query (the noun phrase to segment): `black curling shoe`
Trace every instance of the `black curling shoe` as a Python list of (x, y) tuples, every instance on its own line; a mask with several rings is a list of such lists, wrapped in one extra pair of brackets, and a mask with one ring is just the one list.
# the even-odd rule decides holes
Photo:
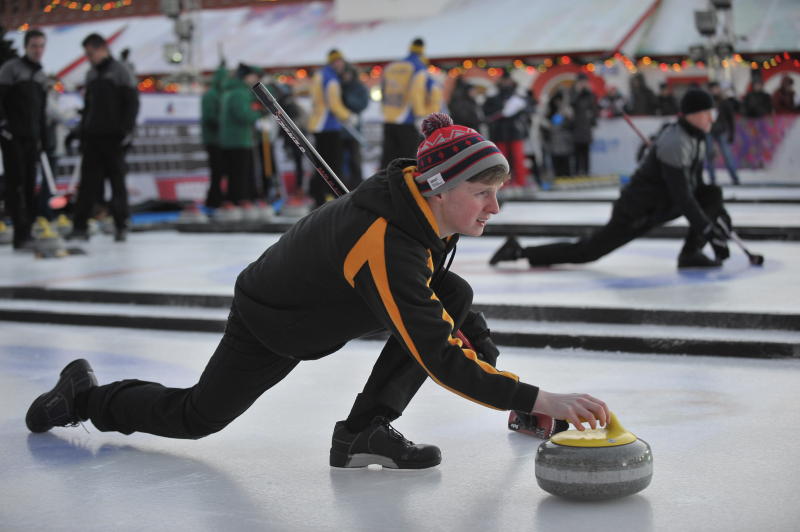
[(678, 269), (689, 268), (719, 268), (723, 265), (721, 261), (712, 259), (705, 255), (705, 254), (698, 250), (690, 253), (681, 253), (678, 258)]
[(26, 425), (31, 432), (38, 433), (45, 432), (56, 426), (75, 426), (82, 420), (78, 414), (75, 403), (75, 399), (78, 394), (97, 386), (97, 380), (89, 362), (83, 359), (78, 359), (71, 362), (61, 371), (59, 380), (53, 389), (39, 396), (31, 405), (26, 416)]
[(343, 421), (337, 422), (334, 429), (330, 454), (330, 466), (340, 468), (361, 468), (376, 464), (392, 469), (426, 469), (441, 463), (441, 450), (434, 445), (415, 444), (407, 439), (390, 425), (390, 421), (384, 417), (376, 417), (365, 429), (357, 433), (350, 432)]
[(510, 236), (491, 258), (489, 262), (490, 265), (494, 265), (502, 261), (515, 261), (523, 256), (523, 249), (515, 237)]

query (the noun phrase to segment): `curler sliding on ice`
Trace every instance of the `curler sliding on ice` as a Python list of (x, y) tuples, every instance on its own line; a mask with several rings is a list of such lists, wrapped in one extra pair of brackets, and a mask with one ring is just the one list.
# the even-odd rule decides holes
[[(731, 230), (731, 220), (723, 204), (722, 190), (717, 186), (704, 184), (701, 178), (705, 159), (705, 138), (713, 122), (712, 111), (714, 103), (710, 93), (700, 89), (689, 89), (680, 102), (681, 115), (677, 121), (666, 126), (646, 151), (637, 169), (614, 203), (610, 220), (601, 228), (576, 242), (562, 242), (532, 247), (523, 247), (512, 235), (494, 254), (489, 261), (491, 265), (524, 258), (533, 266), (548, 266), (567, 263), (586, 263), (594, 261), (637, 238), (644, 236), (652, 229), (682, 216), (689, 222), (689, 228), (677, 261), (678, 268), (719, 268), (729, 256), (728, 239), (741, 243)], [(706, 244), (710, 244), (714, 254), (713, 260), (702, 252)], [(758, 256), (750, 256), (751, 264), (758, 264)]]
[[(484, 407), (568, 421), (581, 431), (603, 425), (611, 418), (606, 403), (590, 395), (548, 392), (495, 365), (497, 353), (482, 316), (471, 311), (473, 292), (467, 281), (447, 269), (445, 260), (461, 234), (480, 236), (491, 217), (499, 211), (496, 194), (509, 175), (508, 163), (495, 145), (470, 128), (455, 126), (447, 115), (432, 113), (422, 124), (426, 136), (414, 159), (397, 159), (349, 194), (277, 105), (272, 110), (332, 187), (342, 193), (297, 222), (237, 276), (229, 316), (220, 343), (194, 386), (173, 389), (156, 382), (128, 379), (100, 385), (88, 360), (76, 359), (62, 370), (54, 388), (34, 399), (25, 417), (28, 430), (37, 433), (90, 420), (99, 431), (143, 432), (170, 438), (198, 439), (220, 431), (246, 411), (264, 393), (287, 376), (298, 364), (331, 355), (353, 340), (382, 330), (390, 333), (361, 392), (357, 396), (348, 415), (333, 425), (328, 465), (335, 468), (363, 468), (374, 464), (393, 469), (426, 469), (440, 464), (443, 455), (436, 445), (411, 443), (393, 425), (428, 378), (453, 393), (453, 400), (467, 399)], [(473, 350), (456, 337), (459, 329), (470, 339)], [(303, 394), (306, 384), (298, 383), (297, 394)]]

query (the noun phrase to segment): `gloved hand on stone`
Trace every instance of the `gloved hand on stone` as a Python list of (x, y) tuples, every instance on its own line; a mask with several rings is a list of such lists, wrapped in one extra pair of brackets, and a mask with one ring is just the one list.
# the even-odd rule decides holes
[(730, 222), (730, 218), (724, 210), (719, 217), (706, 229), (705, 234), (707, 240), (711, 245), (714, 251), (715, 257), (719, 260), (724, 260), (729, 258), (730, 254), (727, 242), (730, 237), (731, 226)]

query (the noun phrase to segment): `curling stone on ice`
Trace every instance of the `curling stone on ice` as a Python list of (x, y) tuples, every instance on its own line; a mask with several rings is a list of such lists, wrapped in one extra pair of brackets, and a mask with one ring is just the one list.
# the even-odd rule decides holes
[(649, 445), (624, 428), (613, 413), (606, 427), (582, 431), (574, 429), (557, 433), (538, 447), (535, 462), (535, 476), (540, 487), (551, 494), (575, 500), (602, 500), (626, 496), (639, 492), (648, 486), (652, 477), (652, 453)]

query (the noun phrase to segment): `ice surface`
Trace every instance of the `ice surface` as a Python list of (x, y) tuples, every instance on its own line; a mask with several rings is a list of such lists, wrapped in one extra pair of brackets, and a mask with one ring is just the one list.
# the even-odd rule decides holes
[(90, 359), (101, 383), (134, 376), (176, 386), (192, 385), (219, 340), (219, 334), (167, 332), (0, 323), (0, 472), (0, 527), (4, 530), (319, 530), (328, 531), (421, 530), (563, 530), (710, 531), (795, 530), (800, 513), (796, 498), (800, 455), (795, 444), (800, 436), (800, 360), (752, 360), (519, 349), (504, 349), (499, 365), (550, 391), (591, 393), (607, 401), (625, 426), (651, 445), (654, 455), (654, 481), (645, 491), (628, 498), (602, 503), (571, 503), (549, 496), (535, 484), (533, 457), (539, 441), (505, 429), (507, 414), (470, 403), (428, 381), (395, 426), (414, 441), (438, 444), (443, 450), (443, 464), (432, 470), (413, 472), (331, 470), (327, 464), (333, 422), (345, 416), (381, 347), (378, 342), (355, 342), (328, 358), (303, 364), (222, 432), (198, 441), (171, 440), (144, 434), (99, 433), (93, 426), (55, 429), (48, 434), (30, 435), (24, 425), (25, 410), (36, 395), (50, 388), (63, 365), (77, 356)]

